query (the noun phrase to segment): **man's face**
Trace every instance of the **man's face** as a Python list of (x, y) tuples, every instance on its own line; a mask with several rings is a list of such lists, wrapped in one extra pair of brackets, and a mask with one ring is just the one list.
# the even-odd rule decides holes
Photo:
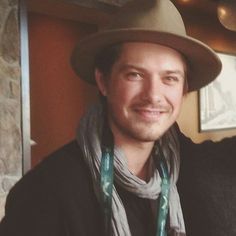
[(107, 97), (109, 122), (115, 138), (116, 143), (124, 142), (153, 142), (163, 135), (167, 130), (175, 121), (179, 113), (182, 102), (185, 76), (185, 64), (180, 54), (176, 51), (170, 48), (156, 44), (148, 43), (123, 43), (121, 54), (118, 59), (114, 64), (108, 78), (104, 79), (100, 72), (96, 71), (96, 79), (100, 90), (103, 95)]

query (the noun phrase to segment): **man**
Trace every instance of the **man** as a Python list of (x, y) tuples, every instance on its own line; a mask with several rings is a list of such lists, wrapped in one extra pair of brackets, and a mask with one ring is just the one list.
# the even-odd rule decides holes
[(86, 81), (96, 83), (101, 95), (101, 101), (89, 110), (81, 120), (78, 131), (77, 139), (53, 154), (28, 174), (11, 190), (6, 203), (6, 215), (0, 226), (0, 234), (7, 236), (20, 235), (29, 236), (92, 235), (118, 235), (122, 236), (157, 235), (186, 235), (185, 226), (176, 185), (179, 169), (179, 148), (178, 139), (174, 124), (179, 114), (184, 94), (202, 87), (214, 79), (220, 71), (221, 64), (218, 58), (210, 48), (198, 41), (186, 35), (181, 15), (169, 0), (143, 1), (138, 0), (125, 5), (118, 15), (106, 29), (79, 42), (72, 56), (72, 65), (77, 74)]

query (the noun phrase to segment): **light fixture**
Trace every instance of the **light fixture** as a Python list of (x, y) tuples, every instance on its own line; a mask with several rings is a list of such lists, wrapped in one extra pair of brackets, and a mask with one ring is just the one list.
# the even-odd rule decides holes
[(218, 3), (217, 9), (217, 13), (220, 23), (226, 28), (233, 31), (236, 31), (236, 0), (219, 0)]

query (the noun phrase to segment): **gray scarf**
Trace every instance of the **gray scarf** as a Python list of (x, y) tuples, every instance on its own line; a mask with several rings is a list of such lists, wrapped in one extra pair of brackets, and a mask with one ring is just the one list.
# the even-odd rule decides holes
[[(78, 142), (83, 152), (85, 160), (88, 165), (91, 172), (95, 192), (99, 200), (100, 198), (99, 194), (100, 178), (101, 144), (101, 139), (104, 116), (102, 106), (103, 105), (100, 104), (93, 106), (81, 120), (79, 127), (77, 136)], [(185, 228), (179, 197), (176, 186), (179, 170), (179, 147), (174, 128), (170, 128), (168, 132), (159, 140), (171, 174), (170, 177), (170, 185), (169, 214), (169, 219), (171, 235), (185, 235)], [(161, 179), (158, 171), (156, 167), (148, 183), (133, 175), (128, 169), (126, 159), (123, 152), (117, 147), (114, 148), (114, 180), (124, 189), (142, 198), (153, 199), (157, 199), (161, 190)], [(124, 206), (117, 192), (115, 187), (113, 187), (112, 208), (112, 226), (113, 236), (131, 236), (127, 218)], [(158, 149), (155, 150), (155, 155), (158, 155)]]

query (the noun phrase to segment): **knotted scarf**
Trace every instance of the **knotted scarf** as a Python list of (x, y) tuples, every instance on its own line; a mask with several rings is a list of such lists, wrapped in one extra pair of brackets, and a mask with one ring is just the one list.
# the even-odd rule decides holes
[[(102, 152), (101, 151), (101, 141), (104, 118), (104, 110), (101, 104), (97, 104), (90, 108), (83, 118), (81, 119), (77, 135), (78, 142), (83, 152), (85, 160), (91, 172), (93, 182), (94, 190), (98, 199), (100, 199), (100, 165)], [(185, 227), (179, 197), (176, 186), (179, 170), (179, 146), (174, 127), (172, 127), (156, 142), (160, 142), (160, 146), (162, 147), (162, 152), (167, 162), (170, 173), (169, 213), (169, 223), (170, 233), (167, 235), (174, 235), (176, 236), (185, 235)], [(134, 175), (128, 170), (127, 163), (125, 156), (121, 149), (115, 146), (114, 151), (114, 181), (127, 191), (131, 192), (141, 198), (152, 199), (157, 199), (161, 190), (161, 178), (157, 168), (155, 168), (149, 181), (146, 182)], [(113, 236), (131, 236), (127, 218), (124, 206), (116, 190), (115, 186), (113, 186), (112, 205), (112, 232)], [(155, 147), (153, 158), (157, 158), (160, 153), (158, 147)]]

